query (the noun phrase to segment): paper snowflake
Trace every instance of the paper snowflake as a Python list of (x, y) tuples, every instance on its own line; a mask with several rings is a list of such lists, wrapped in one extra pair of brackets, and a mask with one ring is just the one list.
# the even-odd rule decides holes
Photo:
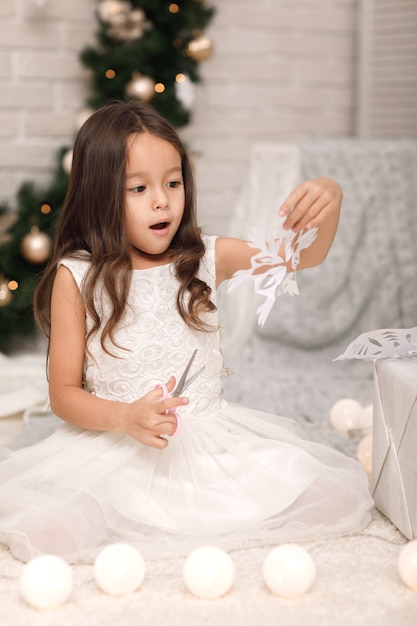
[(372, 361), (378, 358), (403, 358), (417, 355), (417, 327), (405, 329), (379, 329), (372, 331), (363, 333), (350, 343), (345, 352), (337, 357), (335, 361), (341, 360), (360, 359), (368, 361)]
[[(259, 226), (253, 228), (251, 234), (252, 240), (247, 242), (249, 247), (260, 250), (251, 257), (251, 268), (244, 270), (237, 270), (229, 281), (227, 292), (231, 291), (249, 280), (254, 280), (255, 293), (265, 298), (262, 304), (257, 308), (258, 324), (263, 327), (277, 297), (282, 294), (295, 295), (299, 294), (295, 273), (300, 260), (300, 252), (311, 245), (317, 235), (317, 227), (309, 230), (303, 230), (297, 233), (285, 229), (280, 225), (276, 225), (266, 231)], [(286, 265), (290, 264), (292, 271), (288, 273)]]

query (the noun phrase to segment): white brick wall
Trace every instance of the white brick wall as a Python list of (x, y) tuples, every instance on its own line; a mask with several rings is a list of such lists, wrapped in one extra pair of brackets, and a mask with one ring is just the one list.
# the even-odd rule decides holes
[(258, 141), (296, 141), (316, 135), (324, 136), (347, 135), (352, 134), (353, 122), (354, 55), (355, 50), (356, 0), (220, 0), (216, 0), (217, 12), (208, 32), (215, 44), (215, 55), (202, 66), (203, 85), (199, 88), (194, 121), (184, 134), (199, 156), (197, 160), (201, 222), (217, 231), (225, 227), (247, 176), (250, 147)]
[(41, 186), (49, 183), (58, 148), (71, 144), (76, 127), (76, 115), (83, 106), (86, 95), (86, 81), (85, 72), (78, 60), (78, 52), (87, 44), (92, 42), (95, 23), (94, 14), (96, 0), (46, 0), (42, 8), (42, 0), (0, 0), (0, 199), (9, 201), (13, 205), (16, 191), (23, 180), (30, 180)]
[[(246, 177), (251, 145), (260, 141), (295, 141), (315, 135), (328, 136), (351, 134), (353, 125), (353, 102), (356, 0), (252, 0), (213, 0), (217, 13), (207, 33), (214, 43), (215, 54), (200, 67), (204, 83), (198, 86), (193, 121), (181, 134), (196, 154), (201, 222), (212, 231), (225, 232), (230, 215)], [(14, 200), (16, 189), (23, 180), (32, 180), (41, 185), (49, 182), (57, 148), (71, 143), (79, 110), (83, 109), (88, 86), (84, 70), (78, 60), (78, 53), (88, 43), (94, 44), (96, 0), (44, 0), (45, 8), (38, 8), (37, 0), (0, 0), (0, 199)]]

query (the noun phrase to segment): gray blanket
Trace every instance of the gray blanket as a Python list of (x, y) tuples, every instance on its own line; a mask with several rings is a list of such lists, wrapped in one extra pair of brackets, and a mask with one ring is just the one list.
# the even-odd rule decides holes
[(417, 320), (417, 142), (394, 142), (345, 140), (341, 141), (329, 140), (308, 143), (302, 146), (302, 174), (307, 179), (325, 173), (339, 182), (344, 192), (344, 200), (339, 229), (328, 257), (322, 265), (299, 275), (300, 298), (281, 298), (263, 329), (257, 331), (259, 335), (306, 348), (317, 348), (337, 342), (348, 343), (356, 336), (367, 330), (390, 327), (396, 328), (416, 326)]
[[(297, 419), (314, 434), (338, 447), (353, 450), (351, 442), (342, 440), (328, 425), (328, 414), (333, 402), (344, 397), (352, 397), (364, 404), (372, 403), (372, 364), (360, 362), (332, 362), (360, 333), (378, 328), (412, 327), (417, 325), (417, 141), (364, 141), (344, 139), (307, 142), (298, 149), (287, 147), (291, 167), (301, 168), (293, 177), (285, 171), (285, 148), (258, 145), (254, 150), (248, 194), (251, 202), (242, 200), (239, 206), (239, 220), (233, 226), (253, 224), (259, 205), (258, 215), (268, 210), (272, 216), (282, 198), (272, 201), (272, 193), (288, 191), (280, 188), (280, 181), (270, 179), (282, 172), (290, 183), (326, 174), (337, 180), (345, 193), (339, 229), (330, 253), (322, 266), (298, 273), (299, 297), (280, 296), (263, 328), (259, 328), (253, 320), (256, 301), (248, 288), (224, 303), (225, 336), (232, 348), (226, 362), (236, 374), (224, 382), (229, 399)], [(251, 330), (238, 321), (244, 312)], [(248, 232), (234, 231), (240, 236), (248, 236)], [(239, 344), (239, 336), (246, 339)]]

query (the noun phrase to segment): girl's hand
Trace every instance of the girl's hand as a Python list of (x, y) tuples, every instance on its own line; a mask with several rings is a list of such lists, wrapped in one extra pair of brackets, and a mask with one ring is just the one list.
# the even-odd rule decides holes
[(329, 218), (338, 220), (343, 196), (340, 186), (332, 179), (325, 177), (320, 177), (301, 183), (288, 197), (282, 205), (279, 211), (279, 216), (288, 216), (283, 225), (287, 229), (292, 229), (295, 233), (304, 228), (308, 229), (319, 226)]
[[(162, 399), (163, 394), (162, 389), (158, 388), (148, 393), (138, 400), (127, 405), (127, 411), (121, 431), (129, 435), (138, 441), (144, 444), (155, 448), (162, 449), (168, 445), (168, 441), (161, 435), (173, 435), (177, 427), (177, 419), (175, 415), (166, 412), (170, 409), (185, 405), (189, 402), (188, 398), (182, 397)], [(167, 388), (169, 392), (173, 391), (176, 381), (172, 375), (167, 383)]]
[[(286, 216), (283, 227), (297, 232), (305, 228), (319, 227), (316, 238), (309, 247), (302, 250), (297, 270), (318, 266), (326, 257), (336, 234), (343, 195), (340, 186), (332, 179), (325, 177), (320, 177), (302, 183), (291, 193), (282, 205), (279, 211), (280, 216)], [(246, 242), (240, 239), (223, 237), (216, 240), (216, 265), (217, 285), (226, 280), (230, 279), (238, 270), (251, 268), (251, 258), (255, 253), (253, 248), (248, 246)], [(292, 267), (288, 266), (288, 271), (292, 271)], [(286, 255), (282, 250), (282, 256)]]

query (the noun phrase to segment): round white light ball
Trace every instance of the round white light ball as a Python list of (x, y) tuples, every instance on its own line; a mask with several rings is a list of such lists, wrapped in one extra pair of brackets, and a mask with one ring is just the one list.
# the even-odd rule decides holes
[(338, 401), (331, 407), (330, 414), (330, 422), (336, 430), (346, 433), (350, 430), (353, 430), (357, 428), (359, 417), (363, 410), (362, 406), (357, 400), (346, 398)]
[(23, 597), (29, 605), (37, 609), (56, 609), (63, 605), (69, 598), (73, 589), (73, 573), (71, 568), (64, 560), (56, 556), (47, 554), (36, 557), (24, 565), (19, 581), (20, 590)]
[(402, 549), (399, 555), (398, 562), (398, 572), (403, 582), (412, 590), (417, 591), (417, 538), (407, 543)]
[(188, 556), (185, 561), (183, 569), (183, 576), (184, 582), (188, 590), (196, 596), (205, 599), (213, 599), (222, 596), (228, 592), (233, 585), (235, 574), (235, 569), (234, 564), (230, 556), (220, 548), (208, 546), (203, 546), (192, 551)]
[(263, 578), (267, 586), (273, 593), (283, 597), (289, 598), (299, 596), (307, 592), (312, 586), (315, 580), (316, 574), (316, 566), (310, 554), (303, 548), (295, 544), (283, 544), (272, 549), (267, 555), (263, 564)]
[(118, 596), (122, 596), (136, 591), (142, 585), (145, 575), (146, 569), (144, 559), (138, 550), (132, 546), (127, 544), (117, 543), (106, 547), (100, 552), (96, 558), (94, 566), (94, 576), (97, 584), (102, 591), (111, 595)]
[(372, 434), (368, 434), (361, 440), (357, 448), (357, 458), (364, 468), (368, 475), (370, 475), (372, 471)]

